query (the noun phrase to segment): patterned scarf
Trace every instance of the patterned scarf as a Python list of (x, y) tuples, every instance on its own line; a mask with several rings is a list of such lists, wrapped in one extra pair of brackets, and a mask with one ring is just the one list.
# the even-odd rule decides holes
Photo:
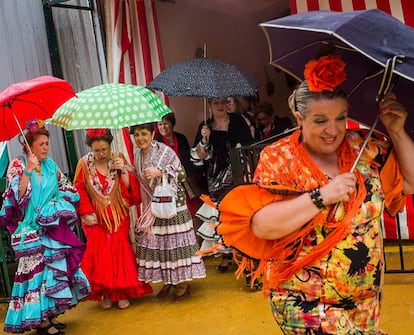
[(151, 202), (155, 187), (155, 186), (161, 182), (161, 177), (154, 179), (147, 179), (143, 171), (148, 167), (159, 167), (162, 171), (168, 175), (168, 179), (171, 186), (176, 191), (178, 187), (177, 182), (177, 171), (181, 163), (174, 151), (168, 146), (160, 142), (154, 141), (149, 151), (145, 156), (141, 149), (135, 150), (134, 163), (137, 169), (137, 176), (140, 182), (142, 201), (142, 213), (138, 220), (138, 231), (148, 234), (151, 232), (151, 228), (155, 221), (155, 218), (151, 210)]
[[(321, 211), (309, 222), (296, 231), (274, 242), (257, 269), (257, 273), (262, 273), (266, 268), (266, 273), (271, 277), (267, 280), (275, 287), (279, 283), (287, 280), (304, 267), (309, 266), (319, 259), (328, 254), (330, 250), (348, 234), (351, 228), (353, 216), (361, 205), (366, 195), (363, 175), (356, 170), (354, 172), (357, 179), (356, 191), (351, 194), (349, 201), (338, 206), (332, 205)], [(317, 187), (322, 187), (328, 183), (328, 178), (312, 160), (301, 139), (301, 130), (263, 149), (260, 157), (260, 161), (255, 172), (254, 181), (258, 186), (267, 190), (274, 194), (274, 201), (285, 200), (309, 191)], [(339, 173), (350, 172), (358, 153), (362, 140), (358, 137), (356, 141), (344, 140), (337, 150), (338, 157)], [(314, 231), (316, 226), (324, 225), (327, 234), (324, 240), (314, 246), (311, 252), (299, 257), (306, 241), (306, 237)]]
[(172, 143), (166, 136), (162, 136), (162, 139), (163, 143), (164, 143), (171, 148), (172, 148), (178, 157), (180, 159), (181, 159), (179, 151), (179, 148), (177, 136), (173, 133), (172, 134)]

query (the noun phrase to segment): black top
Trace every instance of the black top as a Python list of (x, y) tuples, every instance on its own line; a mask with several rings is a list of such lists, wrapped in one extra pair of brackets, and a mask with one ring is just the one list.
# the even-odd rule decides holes
[[(232, 186), (232, 173), (230, 163), (230, 152), (238, 143), (242, 146), (249, 145), (252, 141), (249, 127), (243, 117), (237, 113), (229, 113), (230, 119), (227, 131), (212, 129), (213, 119), (209, 119), (205, 122), (209, 127), (211, 131), (209, 139), (209, 151), (211, 154), (211, 158), (204, 161), (202, 173), (204, 181), (208, 183), (208, 192), (213, 201), (219, 201)], [(195, 147), (201, 140), (201, 132), (204, 122), (202, 122), (198, 128), (194, 144)]]

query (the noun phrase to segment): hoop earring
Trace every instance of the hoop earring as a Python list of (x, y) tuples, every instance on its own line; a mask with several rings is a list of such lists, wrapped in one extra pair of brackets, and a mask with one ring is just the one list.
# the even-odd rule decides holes
[(156, 141), (155, 140), (151, 140), (151, 146), (154, 147), (156, 146)]

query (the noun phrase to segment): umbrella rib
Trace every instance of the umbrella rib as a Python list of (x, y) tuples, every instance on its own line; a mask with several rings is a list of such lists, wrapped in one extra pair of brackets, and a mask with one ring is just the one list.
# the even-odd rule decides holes
[(276, 59), (272, 60), (272, 62), (277, 62), (281, 60), (304, 50), (320, 43), (325, 44), (333, 44), (336, 48), (353, 52), (357, 53), (357, 51), (353, 49), (326, 41), (322, 41), (318, 40), (318, 41), (313, 42), (305, 45), (295, 50)]
[(49, 116), (45, 108), (44, 108), (39, 104), (38, 103), (25, 100), (17, 98), (16, 98), (12, 101), (16, 101), (26, 103), (26, 104), (35, 106), (41, 110), (48, 118)]
[(348, 93), (348, 97), (352, 95), (364, 82), (382, 74), (384, 71), (384, 69), (381, 69), (371, 75), (368, 75), (366, 76), (356, 84), (352, 90)]
[[(311, 28), (306, 28), (294, 26), (286, 27), (286, 26), (266, 24), (260, 24), (261, 27), (270, 28), (279, 28), (304, 31), (317, 32), (324, 33), (333, 36), (347, 45), (354, 51), (358, 52), (365, 56), (374, 62), (384, 67), (386, 64), (378, 60), (359, 48), (336, 33), (330, 30), (319, 29)], [(409, 77), (409, 76), (396, 70), (394, 72), (407, 80), (414, 81), (414, 79)], [(322, 41), (318, 41), (305, 46), (297, 51), (303, 50), (303, 48), (309, 47)], [(282, 59), (289, 55), (286, 55), (274, 61)], [(399, 56), (405, 56), (404, 54)], [(294, 54), (294, 52), (290, 54)]]

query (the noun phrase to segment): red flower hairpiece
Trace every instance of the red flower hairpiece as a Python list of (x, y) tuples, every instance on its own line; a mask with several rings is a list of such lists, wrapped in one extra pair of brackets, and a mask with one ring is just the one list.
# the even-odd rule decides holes
[(28, 132), (32, 133), (36, 133), (42, 128), (44, 128), (44, 121), (39, 119), (33, 119), (26, 122), (26, 128)]
[(106, 134), (107, 132), (107, 128), (98, 128), (96, 129), (87, 129), (86, 132), (88, 137), (91, 138), (95, 139), (99, 138), (103, 138)]
[(346, 65), (344, 61), (342, 61), (340, 57), (336, 55), (328, 55), (319, 58), (319, 59), (310, 61), (305, 65), (304, 76), (307, 83), (310, 91), (315, 92), (329, 91), (333, 91), (346, 79), (345, 66)]

